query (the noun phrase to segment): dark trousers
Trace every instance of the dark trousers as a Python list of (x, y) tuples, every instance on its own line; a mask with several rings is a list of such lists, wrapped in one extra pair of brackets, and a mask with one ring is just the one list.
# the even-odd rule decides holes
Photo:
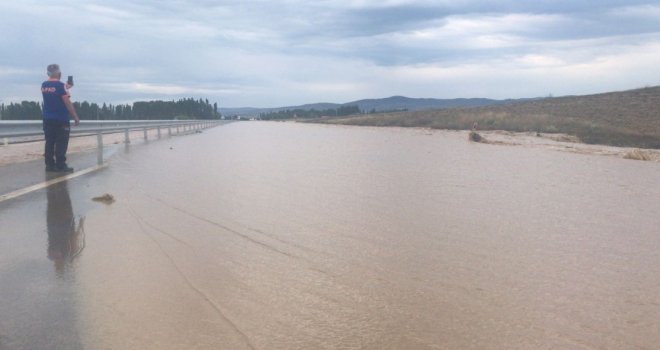
[(66, 165), (66, 154), (69, 142), (70, 128), (69, 121), (54, 120), (48, 119), (43, 119), (43, 127), (45, 138), (45, 151), (44, 153), (46, 166), (62, 167)]

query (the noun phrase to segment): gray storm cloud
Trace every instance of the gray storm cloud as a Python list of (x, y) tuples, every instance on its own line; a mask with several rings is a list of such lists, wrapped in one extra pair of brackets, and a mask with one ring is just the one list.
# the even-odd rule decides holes
[(116, 103), (147, 99), (172, 99), (190, 96), (208, 98), (226, 106), (277, 106), (324, 101), (345, 102), (353, 99), (398, 95), (445, 98), (462, 97), (512, 98), (570, 94), (585, 94), (659, 84), (660, 72), (655, 59), (660, 53), (660, 4), (644, 1), (369, 1), (116, 1), (112, 2), (68, 0), (44, 5), (42, 1), (3, 2), (0, 6), (0, 43), (4, 49), (0, 62), (0, 102), (40, 99), (37, 86), (44, 79), (46, 64), (58, 62), (66, 75), (76, 75), (75, 99)]

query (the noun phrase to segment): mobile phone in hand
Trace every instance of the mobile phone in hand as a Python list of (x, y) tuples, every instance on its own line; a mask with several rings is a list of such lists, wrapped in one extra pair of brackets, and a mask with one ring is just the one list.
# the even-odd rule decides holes
[(73, 78), (73, 76), (68, 76), (67, 83), (67, 85), (72, 86), (74, 85)]

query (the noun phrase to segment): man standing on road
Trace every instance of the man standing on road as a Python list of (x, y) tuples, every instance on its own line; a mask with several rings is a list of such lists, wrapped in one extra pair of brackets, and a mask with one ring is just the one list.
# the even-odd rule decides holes
[(42, 83), (41, 89), (43, 97), (43, 127), (45, 138), (45, 157), (46, 171), (51, 172), (73, 172), (73, 168), (69, 167), (66, 163), (66, 154), (68, 146), (70, 130), (70, 118), (73, 118), (76, 126), (79, 125), (79, 118), (70, 100), (70, 96), (68, 90), (72, 85), (66, 85), (60, 81), (61, 77), (61, 72), (58, 64), (52, 64), (47, 67), (48, 80)]

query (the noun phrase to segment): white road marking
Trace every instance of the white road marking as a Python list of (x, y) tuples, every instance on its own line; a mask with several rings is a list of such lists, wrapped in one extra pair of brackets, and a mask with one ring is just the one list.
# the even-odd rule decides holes
[(14, 191), (0, 196), (0, 203), (9, 200), (13, 199), (38, 190), (46, 188), (52, 185), (82, 176), (101, 169), (107, 166), (106, 164), (102, 164), (63, 176), (47, 181)]

